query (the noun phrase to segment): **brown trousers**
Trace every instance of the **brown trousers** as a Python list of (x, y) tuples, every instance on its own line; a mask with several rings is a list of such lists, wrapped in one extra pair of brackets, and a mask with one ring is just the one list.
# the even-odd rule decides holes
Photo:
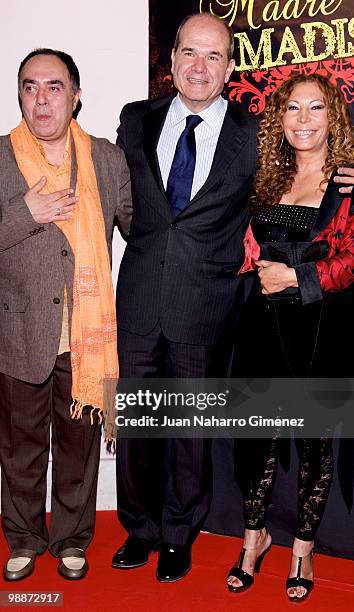
[[(47, 547), (54, 556), (58, 555), (61, 549), (73, 546), (85, 549), (93, 538), (95, 520), (97, 481), (100, 451), (100, 427), (97, 417), (91, 426), (89, 408), (85, 409), (82, 421), (73, 421), (70, 417), (71, 389), (70, 353), (58, 356), (52, 373), (44, 383), (35, 386), (0, 373), (0, 458), (2, 470), (1, 485), (1, 506), (3, 530), (10, 549), (27, 548), (42, 553)], [(50, 443), (50, 423), (52, 427), (52, 456), (53, 460), (52, 481), (51, 514), (49, 533), (46, 524), (46, 482)]]

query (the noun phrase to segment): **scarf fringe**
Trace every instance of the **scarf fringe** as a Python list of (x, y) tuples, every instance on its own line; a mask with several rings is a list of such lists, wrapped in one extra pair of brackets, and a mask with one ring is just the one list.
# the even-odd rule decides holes
[(115, 456), (117, 451), (117, 444), (116, 439), (109, 439), (105, 438), (106, 450), (106, 452), (110, 455)]
[[(83, 411), (87, 404), (83, 404), (81, 400), (74, 399), (70, 406), (70, 413), (71, 419), (76, 420), (82, 419), (82, 415)], [(103, 409), (96, 407), (91, 407), (90, 414), (90, 422), (92, 426), (94, 423), (94, 415), (97, 414), (99, 421), (100, 426), (103, 421)]]

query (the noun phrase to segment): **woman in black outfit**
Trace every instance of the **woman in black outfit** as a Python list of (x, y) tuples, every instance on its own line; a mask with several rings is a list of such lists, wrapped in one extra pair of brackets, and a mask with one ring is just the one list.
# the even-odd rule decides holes
[[(353, 220), (350, 197), (342, 197), (331, 177), (342, 166), (354, 163), (354, 148), (349, 111), (338, 90), (324, 77), (315, 74), (309, 77), (296, 76), (283, 83), (272, 95), (260, 126), (259, 141), (259, 167), (255, 181), (254, 214), (245, 239), (245, 261), (239, 273), (256, 270), (257, 277), (239, 329), (233, 376), (241, 377), (350, 377), (344, 349), (352, 329), (354, 247), (353, 242)], [(289, 575), (286, 586), (290, 601), (303, 601), (313, 588), (313, 555), (314, 537), (323, 515), (331, 484), (333, 469), (332, 443), (330, 438), (296, 440), (300, 459), (299, 470), (298, 514)], [(267, 509), (277, 470), (279, 440), (237, 441), (245, 460), (238, 472), (244, 499), (245, 532), (243, 549), (238, 563), (231, 568), (227, 581), (229, 590), (236, 593), (247, 589), (253, 582), (253, 575), (271, 544), (271, 537), (265, 526)], [(253, 459), (251, 468), (249, 458), (251, 454)]]

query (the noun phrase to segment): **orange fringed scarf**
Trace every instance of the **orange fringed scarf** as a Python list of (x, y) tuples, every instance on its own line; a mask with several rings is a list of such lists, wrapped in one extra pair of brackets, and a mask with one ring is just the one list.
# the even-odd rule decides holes
[[(117, 341), (115, 304), (104, 222), (94, 167), (91, 154), (91, 139), (81, 128), (76, 121), (72, 119), (70, 128), (75, 147), (78, 168), (76, 194), (80, 198), (71, 221), (55, 223), (65, 235), (75, 256), (71, 334), (72, 397), (71, 416), (76, 419), (81, 418), (84, 406), (92, 406), (91, 419), (94, 411), (98, 411), (100, 422), (104, 413), (106, 420), (106, 435), (108, 439), (114, 437), (114, 402), (118, 373)], [(11, 142), (19, 169), (30, 187), (37, 183), (41, 176), (45, 176), (47, 180), (41, 193), (51, 193), (59, 190), (56, 181), (55, 169), (48, 164), (36, 144), (26, 123), (23, 119), (20, 124), (11, 133)]]

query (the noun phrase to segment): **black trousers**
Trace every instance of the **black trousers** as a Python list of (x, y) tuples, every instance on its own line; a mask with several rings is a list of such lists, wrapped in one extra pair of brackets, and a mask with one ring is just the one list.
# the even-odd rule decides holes
[[(2, 470), (1, 493), (2, 526), (10, 549), (27, 548), (43, 553), (48, 546), (51, 553), (57, 557), (61, 549), (72, 546), (86, 549), (94, 535), (97, 481), (100, 451), (100, 427), (97, 418), (92, 426), (88, 408), (81, 421), (74, 421), (70, 418), (71, 380), (70, 353), (65, 353), (57, 358), (54, 369), (48, 379), (40, 385), (33, 385), (0, 373), (0, 457)], [(50, 443), (50, 423), (52, 427), (52, 456), (53, 460), (52, 481), (51, 516), (49, 534), (46, 525), (46, 482)]]
[[(117, 453), (117, 502), (119, 518), (129, 535), (150, 539), (161, 539), (172, 544), (185, 545), (194, 539), (209, 509), (212, 491), (211, 440), (199, 439), (119, 439)], [(141, 336), (119, 331), (119, 344), (120, 374), (122, 378), (168, 377), (175, 378), (197, 378), (225, 376), (229, 365), (232, 344), (226, 340), (216, 347), (189, 345), (167, 341), (159, 325), (149, 335)]]

